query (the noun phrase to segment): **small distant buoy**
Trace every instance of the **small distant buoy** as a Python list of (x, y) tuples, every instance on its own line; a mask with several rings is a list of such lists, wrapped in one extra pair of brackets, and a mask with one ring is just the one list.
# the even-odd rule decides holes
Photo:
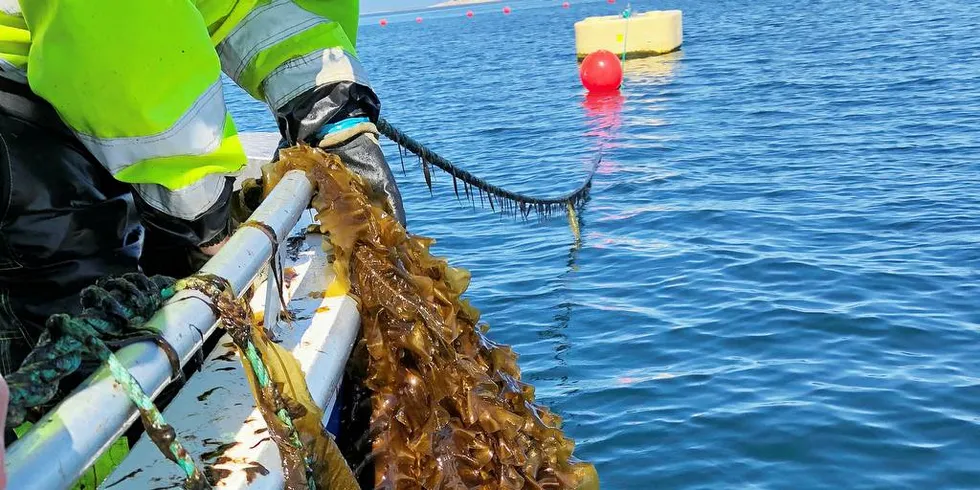
[(512, 11), (510, 7), (509, 6), (505, 6), (503, 9), (503, 13), (506, 14), (510, 14)]
[(416, 23), (421, 23), (423, 22), (423, 18), (421, 17), (417, 17), (416, 19)]
[(569, 7), (570, 9), (570, 3), (566, 1), (564, 3), (563, 1), (562, 8), (568, 9)]
[(616, 2), (616, 0), (607, 0), (607, 3), (610, 4), (615, 4)]
[(387, 19), (381, 19), (379, 23), (382, 27), (389, 25)]
[(580, 67), (580, 76), (583, 86), (591, 93), (597, 94), (614, 92), (618, 90), (622, 84), (623, 78), (623, 69), (619, 58), (613, 53), (607, 50), (599, 50), (588, 55), (583, 61)]
[(471, 18), (475, 17), (474, 16), (474, 14), (472, 10), (468, 10), (466, 13), (466, 17)]

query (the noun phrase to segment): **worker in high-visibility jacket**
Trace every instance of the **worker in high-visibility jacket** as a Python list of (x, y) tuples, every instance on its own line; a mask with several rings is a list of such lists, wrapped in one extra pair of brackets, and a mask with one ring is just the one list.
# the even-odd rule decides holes
[(173, 249), (212, 252), (228, 236), (232, 175), (247, 161), (223, 97), (221, 72), (271, 109), (287, 144), (303, 142), (328, 148), (366, 178), (387, 201), (391, 212), (404, 223), (399, 193), (379, 146), (375, 127), (380, 105), (355, 51), (358, 16), (358, 0), (0, 0), (0, 355), (0, 373), (12, 372), (33, 346), (47, 317), (54, 312), (78, 312), (78, 292), (101, 276), (139, 271), (140, 255), (169, 257)]

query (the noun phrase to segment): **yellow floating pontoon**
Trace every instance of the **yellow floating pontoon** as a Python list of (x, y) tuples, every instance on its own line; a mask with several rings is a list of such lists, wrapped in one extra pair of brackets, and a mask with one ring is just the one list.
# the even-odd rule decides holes
[(640, 12), (627, 17), (618, 15), (614, 16), (591, 17), (576, 23), (575, 27), (577, 56), (581, 60), (589, 54), (599, 50), (607, 50), (621, 56), (625, 50), (627, 58), (634, 58), (659, 55), (678, 50), (682, 43), (682, 12), (678, 10)]

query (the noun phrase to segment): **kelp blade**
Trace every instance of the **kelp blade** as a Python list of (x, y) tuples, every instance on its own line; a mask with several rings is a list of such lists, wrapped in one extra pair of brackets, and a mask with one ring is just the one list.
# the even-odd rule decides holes
[[(340, 450), (322, 425), (323, 413), (310, 394), (305, 375), (295, 357), (288, 351), (271, 341), (267, 332), (253, 313), (246, 299), (236, 298), (229, 288), (204, 276), (193, 276), (181, 282), (183, 287), (197, 289), (211, 297), (223, 325), (233, 339), (237, 349), (257, 407), (266, 423), (269, 436), (276, 444), (280, 453), (286, 490), (309, 490), (311, 478), (317, 489), (342, 490), (359, 490), (358, 485)], [(253, 358), (262, 364), (256, 367)], [(283, 411), (287, 417), (280, 416)]]
[(430, 239), (410, 235), (365, 192), (368, 188), (361, 179), (346, 169), (337, 157), (309, 147), (295, 147), (281, 151), (281, 160), (265, 169), (263, 178), (268, 189), (289, 170), (303, 169), (316, 187), (313, 203), (322, 232), (328, 233), (335, 255), (334, 269), (341, 287), (357, 299), (363, 323), (359, 352), (365, 353), (367, 368), (363, 383), (371, 390), (373, 414), (371, 424), (376, 489), (599, 489), (595, 468), (572, 458), (574, 443), (562, 434), (560, 417), (534, 402), (534, 388), (521, 381), (515, 354), (509, 347), (493, 343), (484, 334), (487, 325), (479, 323), (479, 312), (461, 297), (469, 283), (469, 273), (429, 254)]

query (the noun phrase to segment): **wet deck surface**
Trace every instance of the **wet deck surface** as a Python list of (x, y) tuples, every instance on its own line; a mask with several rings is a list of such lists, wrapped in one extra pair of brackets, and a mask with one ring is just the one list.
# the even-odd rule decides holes
[[(238, 356), (229, 337), (225, 335), (207, 358), (200, 372), (196, 373), (164, 412), (164, 416), (175, 428), (183, 444), (206, 469), (215, 488), (280, 488), (282, 484), (278, 450), (267, 435), (267, 426), (257, 411)], [(291, 323), (281, 320), (271, 330), (285, 348), (293, 352), (303, 368), (313, 397), (330, 413), (341, 372), (359, 324), (355, 303), (348, 297), (330, 298), (323, 294), (333, 277), (319, 235), (302, 236), (310, 220), (304, 215), (287, 241), (284, 268), (292, 279), (287, 282), (288, 307), (294, 319)], [(128, 457), (105, 481), (100, 488), (118, 490), (180, 488), (184, 480), (182, 472), (175, 464), (165, 459), (153, 443), (144, 437), (136, 444)], [(258, 314), (265, 304), (265, 286), (260, 284), (251, 302)]]

